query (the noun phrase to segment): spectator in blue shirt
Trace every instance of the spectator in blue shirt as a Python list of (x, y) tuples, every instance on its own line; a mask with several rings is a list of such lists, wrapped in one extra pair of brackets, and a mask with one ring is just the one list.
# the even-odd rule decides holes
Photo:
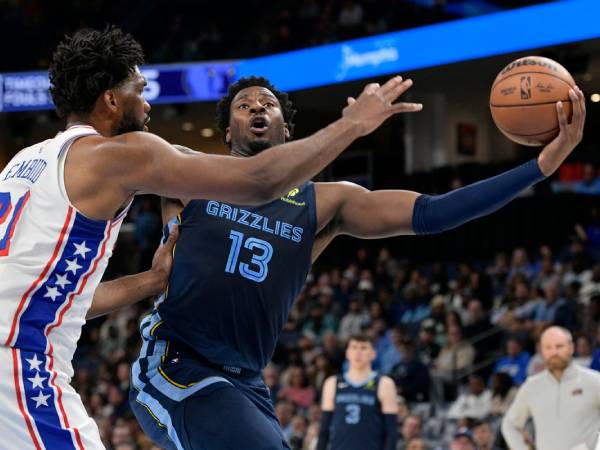
[(527, 376), (527, 367), (529, 362), (530, 356), (529, 352), (524, 351), (521, 343), (516, 337), (510, 337), (506, 343), (506, 355), (496, 362), (493, 373), (504, 372), (510, 375), (515, 385), (519, 385), (523, 383)]

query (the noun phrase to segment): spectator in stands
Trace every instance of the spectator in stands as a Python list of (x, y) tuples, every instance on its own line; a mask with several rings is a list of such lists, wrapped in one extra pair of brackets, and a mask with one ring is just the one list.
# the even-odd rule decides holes
[(291, 434), (288, 443), (290, 444), (291, 450), (302, 450), (303, 445), (305, 436), (307, 432), (308, 425), (306, 419), (303, 415), (297, 415), (292, 418), (291, 425)]
[(413, 438), (407, 443), (405, 447), (398, 447), (403, 449), (404, 450), (428, 450), (429, 448), (426, 442), (421, 438)]
[(400, 351), (402, 355), (402, 359), (392, 370), (390, 374), (396, 385), (398, 394), (403, 396), (406, 401), (411, 402), (423, 402), (429, 400), (430, 378), (428, 369), (419, 358), (413, 341), (408, 338), (403, 338), (400, 343)]
[(402, 361), (406, 357), (402, 352), (402, 342), (405, 338), (403, 330), (399, 327), (395, 325), (388, 333), (392, 345), (386, 348), (382, 355), (378, 355), (379, 367), (379, 371), (384, 374), (391, 374), (394, 367)]
[(452, 376), (455, 372), (459, 372), (467, 368), (473, 363), (475, 356), (475, 350), (472, 345), (464, 340), (461, 328), (456, 325), (451, 325), (447, 331), (447, 341), (441, 350), (434, 363), (434, 369), (436, 374), (448, 376)]
[(512, 403), (518, 389), (514, 386), (513, 379), (507, 372), (498, 372), (493, 375), (491, 379), (491, 383), (492, 397), (491, 402), (490, 415), (498, 417), (502, 417), (506, 412)]
[(408, 442), (414, 439), (422, 439), (423, 419), (418, 415), (413, 414), (409, 414), (404, 420), (401, 427), (400, 434), (398, 441), (398, 445), (400, 448), (404, 448)]
[(278, 400), (286, 400), (301, 408), (306, 409), (316, 400), (316, 392), (313, 386), (308, 385), (305, 369), (302, 367), (295, 367), (291, 373), (289, 385), (282, 387), (278, 394)]
[(583, 179), (575, 183), (573, 187), (574, 192), (581, 194), (594, 195), (600, 194), (600, 177), (595, 167), (592, 163), (586, 163), (583, 168)]
[(530, 377), (534, 375), (543, 371), (546, 367), (545, 362), (541, 353), (539, 340), (536, 344), (536, 352), (530, 359), (527, 370), (527, 376)]
[(490, 390), (486, 388), (485, 382), (482, 376), (475, 374), (471, 374), (468, 380), (468, 390), (460, 395), (457, 400), (453, 403), (447, 413), (447, 417), (451, 419), (471, 418), (480, 420), (485, 418), (490, 414), (491, 406), (492, 394)]
[(524, 382), (527, 376), (527, 369), (530, 357), (529, 353), (523, 350), (523, 347), (520, 341), (515, 337), (509, 337), (506, 342), (506, 355), (498, 360), (494, 368), (493, 373), (505, 372), (511, 376), (514, 384), (518, 386)]
[(323, 306), (316, 302), (310, 309), (309, 319), (303, 328), (304, 333), (308, 333), (313, 336), (316, 341), (320, 342), (324, 335), (328, 332), (335, 332), (336, 328), (336, 321), (333, 315), (325, 312)]
[(590, 367), (592, 360), (592, 350), (590, 341), (588, 337), (584, 335), (577, 337), (575, 351), (575, 355), (573, 359), (574, 362), (584, 367)]
[(449, 450), (478, 450), (475, 442), (472, 433), (468, 428), (464, 427), (458, 429), (449, 445)]
[(479, 421), (473, 428), (473, 439), (477, 446), (477, 450), (501, 450), (495, 445), (495, 433), (493, 432), (491, 424), (487, 421)]
[(528, 280), (531, 278), (533, 272), (530, 265), (526, 250), (522, 248), (516, 248), (513, 252), (511, 263), (509, 270), (508, 277), (510, 281), (515, 275), (520, 274), (524, 275)]
[(337, 336), (340, 342), (345, 343), (349, 338), (351, 336), (359, 333), (364, 325), (371, 319), (368, 313), (362, 306), (358, 296), (353, 296), (350, 300), (348, 307), (348, 311), (342, 318), (339, 327)]
[(421, 360), (425, 365), (430, 366), (438, 356), (440, 351), (440, 345), (435, 341), (436, 337), (436, 324), (434, 320), (429, 318), (422, 322), (418, 338), (417, 347), (417, 351)]
[(564, 298), (560, 297), (560, 285), (558, 280), (554, 280), (547, 284), (545, 291), (544, 289), (545, 294), (544, 303), (540, 304), (536, 309), (534, 318), (535, 334), (538, 335), (546, 327), (554, 323), (557, 309), (565, 303)]
[(275, 412), (285, 438), (287, 441), (291, 437), (292, 431), (292, 420), (294, 412), (294, 407), (291, 402), (281, 400), (276, 403), (275, 408)]
[(263, 380), (265, 384), (269, 389), (271, 400), (274, 404), (278, 396), (278, 394), (281, 388), (279, 377), (279, 372), (273, 364), (268, 364), (263, 371)]

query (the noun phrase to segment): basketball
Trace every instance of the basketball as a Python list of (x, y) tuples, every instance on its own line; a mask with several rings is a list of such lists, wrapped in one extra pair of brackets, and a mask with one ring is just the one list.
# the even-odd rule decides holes
[(570, 121), (572, 113), (572, 107), (568, 92), (575, 84), (573, 78), (565, 68), (551, 59), (535, 56), (528, 56), (516, 60), (507, 65), (497, 76), (492, 87), (490, 97), (490, 109), (494, 122), (503, 134), (513, 141), (522, 145), (533, 146), (545, 145), (554, 139), (559, 133), (559, 127), (556, 106), (556, 102), (562, 101), (565, 113)]

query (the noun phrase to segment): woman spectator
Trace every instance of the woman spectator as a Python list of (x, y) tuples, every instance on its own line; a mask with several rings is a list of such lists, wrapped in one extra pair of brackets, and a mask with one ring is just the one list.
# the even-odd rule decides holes
[(304, 367), (294, 367), (291, 372), (289, 385), (283, 387), (278, 394), (278, 400), (286, 400), (301, 408), (306, 409), (315, 401), (316, 395), (315, 387), (308, 385)]

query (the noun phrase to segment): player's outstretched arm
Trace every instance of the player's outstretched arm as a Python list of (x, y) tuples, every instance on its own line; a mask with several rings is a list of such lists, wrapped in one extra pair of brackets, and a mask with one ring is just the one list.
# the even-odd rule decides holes
[(161, 294), (166, 288), (171, 270), (173, 258), (173, 249), (178, 236), (178, 227), (173, 227), (166, 242), (158, 248), (154, 256), (151, 269), (138, 274), (122, 277), (111, 281), (100, 283), (94, 294), (91, 306), (86, 316), (87, 320), (108, 314), (121, 308), (136, 303), (149, 297)]
[(260, 204), (282, 195), (318, 173), (356, 139), (373, 131), (385, 120), (396, 113), (421, 110), (421, 105), (410, 103), (392, 103), (412, 85), (410, 80), (402, 81), (401, 77), (394, 77), (382, 86), (375, 84), (368, 85), (356, 101), (344, 109), (342, 118), (309, 137), (274, 147), (249, 158), (238, 158), (227, 156), (199, 154), (184, 154), (174, 150), (172, 146), (157, 136), (146, 133), (132, 133), (107, 140), (106, 151), (102, 155), (105, 161), (106, 174), (116, 180), (125, 192), (150, 192), (173, 198), (207, 198), (245, 204)]
[(456, 227), (476, 218), (492, 213), (508, 203), (523, 191), (540, 181), (555, 171), (581, 140), (585, 118), (585, 101), (579, 89), (570, 91), (574, 111), (572, 121), (568, 123), (562, 108), (557, 104), (557, 111), (561, 130), (557, 138), (544, 148), (538, 158), (494, 177), (483, 180), (442, 195), (431, 196), (409, 191), (393, 190), (372, 192), (359, 186), (348, 183), (317, 183), (319, 225), (321, 229), (335, 230), (328, 235), (347, 234), (362, 238), (376, 238), (407, 234), (430, 234), (442, 232)]

